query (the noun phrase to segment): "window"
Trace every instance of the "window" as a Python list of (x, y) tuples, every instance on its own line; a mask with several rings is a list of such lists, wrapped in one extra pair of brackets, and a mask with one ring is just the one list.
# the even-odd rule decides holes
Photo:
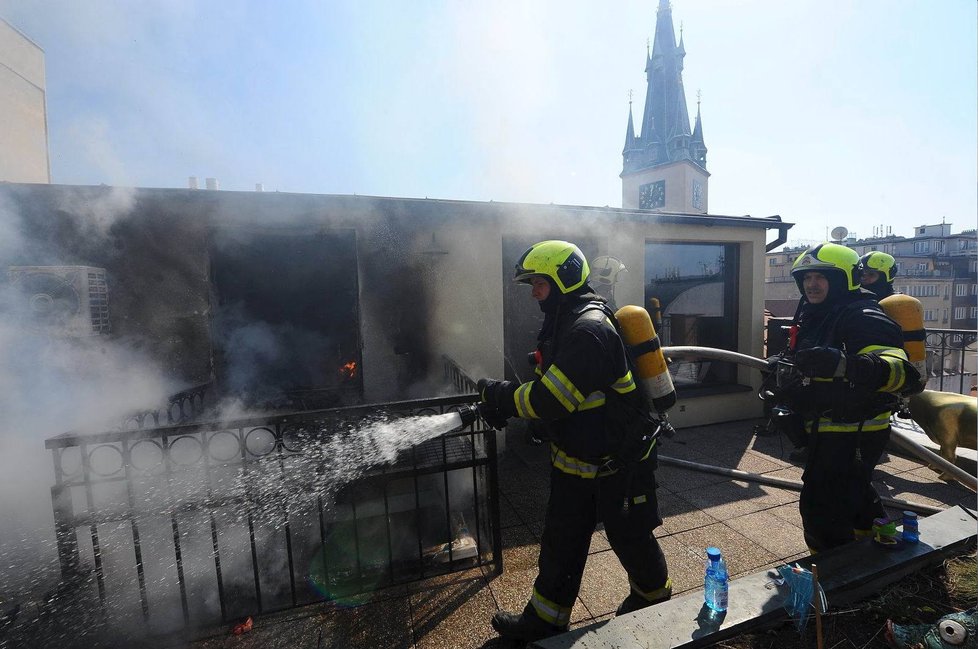
[(978, 295), (978, 284), (972, 284), (970, 294), (973, 295)]
[(935, 244), (935, 253), (943, 253), (945, 250), (945, 240), (938, 240), (934, 242)]
[(908, 287), (909, 289), (908, 294), (914, 297), (933, 297), (938, 295), (938, 286), (933, 284), (927, 285), (915, 285)]
[[(738, 334), (738, 292), (739, 258), (737, 245), (716, 243), (673, 243), (647, 242), (645, 258), (645, 299), (664, 346), (701, 346), (737, 350)], [(735, 384), (738, 369), (733, 363), (713, 361), (681, 361), (672, 363), (670, 370), (677, 388)]]
[(971, 307), (970, 310), (970, 316), (971, 320), (978, 319), (978, 307)]
[(924, 312), (924, 321), (936, 321), (938, 316), (938, 311), (933, 309), (925, 309)]
[(965, 319), (967, 310), (967, 307), (955, 307), (954, 312), (954, 320), (960, 320)]
[(918, 241), (914, 243), (914, 253), (924, 253), (929, 252), (930, 248), (930, 241)]
[(967, 284), (955, 284), (955, 297), (968, 296), (968, 288), (969, 288)]
[(978, 260), (973, 260), (969, 261), (969, 272), (974, 272), (978, 271)]

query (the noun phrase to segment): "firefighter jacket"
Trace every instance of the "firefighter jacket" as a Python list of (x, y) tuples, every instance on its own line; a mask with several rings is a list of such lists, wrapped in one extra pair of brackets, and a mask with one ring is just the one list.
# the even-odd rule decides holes
[[(626, 349), (603, 299), (592, 292), (577, 296), (567, 296), (554, 316), (547, 319), (539, 336), (537, 378), (522, 384), (508, 383), (501, 405), (505, 414), (531, 420), (552, 420), (552, 458), (554, 466), (563, 472), (586, 478), (593, 478), (615, 471), (607, 464), (616, 448), (607, 428), (609, 407), (618, 407), (619, 400), (637, 400), (641, 398), (629, 366)], [(650, 442), (639, 459), (647, 458), (654, 442)], [(606, 396), (613, 391), (614, 395), (610, 399)]]
[(805, 428), (810, 433), (816, 424), (818, 432), (847, 432), (884, 430), (888, 428), (890, 414), (897, 406), (897, 395), (918, 380), (918, 373), (908, 359), (903, 347), (903, 336), (900, 327), (883, 312), (872, 295), (862, 291), (853, 291), (831, 304), (806, 304), (800, 309), (796, 342), (792, 352), (815, 347), (831, 347), (841, 350), (849, 360), (849, 365), (859, 367), (858, 381), (847, 371), (847, 377), (829, 378), (813, 378), (807, 386), (799, 385), (793, 391), (792, 402), (805, 421)]

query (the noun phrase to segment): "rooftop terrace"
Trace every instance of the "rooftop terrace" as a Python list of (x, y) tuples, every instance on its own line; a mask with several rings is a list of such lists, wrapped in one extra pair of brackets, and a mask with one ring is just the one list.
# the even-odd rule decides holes
[[(505, 571), (495, 575), (489, 566), (383, 590), (357, 602), (319, 604), (255, 619), (252, 631), (235, 637), (228, 628), (215, 628), (195, 640), (171, 644), (195, 649), (305, 647), (313, 648), (392, 647), (408, 649), (439, 649), (500, 648), (514, 646), (498, 638), (489, 623), (495, 610), (519, 610), (525, 604), (535, 577), (547, 497), (549, 461), (547, 448), (524, 445), (521, 432), (511, 428), (499, 466)], [(658, 476), (660, 501), (664, 525), (656, 532), (670, 565), (675, 595), (702, 590), (703, 549), (711, 544), (722, 548), (734, 579), (809, 556), (802, 537), (797, 490), (747, 482), (673, 463), (670, 459), (721, 467), (797, 482), (801, 480), (801, 467), (788, 459), (791, 447), (783, 438), (755, 433), (755, 420), (680, 430), (674, 438), (663, 440)], [(876, 486), (882, 497), (939, 509), (960, 505), (974, 510), (976, 495), (958, 484), (941, 482), (934, 470), (892, 452), (885, 454), (877, 473)], [(627, 578), (600, 528), (594, 535), (582, 587), (573, 612), (572, 630), (612, 619), (616, 608), (628, 593)], [(887, 507), (895, 517), (900, 507)]]

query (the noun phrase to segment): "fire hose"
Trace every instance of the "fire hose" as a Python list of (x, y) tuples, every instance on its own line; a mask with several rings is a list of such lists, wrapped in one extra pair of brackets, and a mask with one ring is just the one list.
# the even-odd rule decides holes
[[(931, 464), (937, 466), (960, 483), (973, 491), (978, 490), (978, 479), (959, 467), (914, 441), (910, 436), (895, 428), (891, 428), (891, 438), (897, 445), (921, 459), (924, 464)], [(767, 371), (769, 366), (766, 360), (727, 350), (707, 347), (687, 346), (678, 346), (674, 347), (663, 347), (663, 351), (668, 359), (681, 358), (686, 359), (693, 358), (726, 361), (744, 365), (760, 370)]]

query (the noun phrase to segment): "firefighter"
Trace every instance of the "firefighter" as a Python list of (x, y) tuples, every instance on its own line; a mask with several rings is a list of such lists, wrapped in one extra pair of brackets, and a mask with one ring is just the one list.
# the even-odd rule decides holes
[(529, 642), (566, 631), (582, 579), (592, 535), (599, 521), (603, 523), (609, 542), (629, 577), (630, 593), (618, 609), (619, 615), (670, 599), (671, 587), (666, 560), (652, 530), (662, 524), (658, 509), (654, 473), (657, 457), (654, 436), (639, 444), (628, 462), (619, 452), (617, 432), (624, 414), (643, 399), (631, 372), (624, 345), (610, 309), (588, 284), (589, 270), (587, 260), (576, 245), (563, 241), (544, 241), (531, 246), (518, 260), (514, 280), (528, 284), (545, 317), (538, 338), (539, 363), (534, 380), (524, 383), (483, 379), (477, 383), (484, 406), (504, 417), (551, 421), (551, 489), (540, 547), (539, 570), (529, 602), (521, 613), (496, 612), (491, 624), (502, 637)]
[(802, 294), (795, 318), (797, 335), (787, 357), (805, 379), (795, 382), (789, 399), (800, 416), (808, 439), (808, 454), (804, 468), (800, 507), (806, 543), (815, 553), (871, 534), (873, 519), (887, 515), (872, 484), (872, 475), (890, 436), (890, 413), (897, 405), (896, 395), (918, 380), (918, 372), (907, 359), (900, 327), (881, 310), (873, 294), (859, 287), (855, 274), (860, 259), (856, 252), (840, 244), (823, 243), (808, 250), (793, 263), (792, 274)]
[(894, 294), (893, 282), (896, 271), (895, 259), (889, 254), (877, 251), (871, 251), (860, 258), (857, 267), (857, 275), (861, 286), (871, 291), (881, 300)]

